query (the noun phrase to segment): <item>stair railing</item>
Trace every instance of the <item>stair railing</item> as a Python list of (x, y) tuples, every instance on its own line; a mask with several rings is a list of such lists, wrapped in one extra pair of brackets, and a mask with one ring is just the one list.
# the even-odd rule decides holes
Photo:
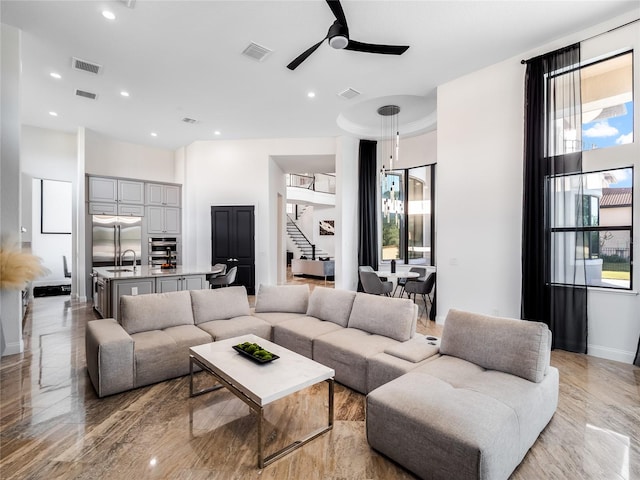
[(311, 246), (312, 250), (312, 260), (315, 260), (315, 253), (316, 245), (311, 243), (304, 233), (302, 232), (294, 220), (287, 214), (288, 222), (286, 223), (291, 224), (292, 224), (304, 239), (307, 243), (307, 244)]

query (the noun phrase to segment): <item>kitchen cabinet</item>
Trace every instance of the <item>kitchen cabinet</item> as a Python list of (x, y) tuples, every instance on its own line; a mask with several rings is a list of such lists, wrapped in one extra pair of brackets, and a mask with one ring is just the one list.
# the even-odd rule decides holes
[(89, 177), (88, 181), (89, 185), (89, 204), (88, 211), (92, 215), (144, 216), (144, 182), (132, 180), (126, 180), (114, 178)]
[(132, 180), (127, 180), (114, 178), (94, 177), (89, 177), (89, 202), (106, 203), (116, 203), (144, 205), (144, 182)]
[(207, 288), (207, 285), (205, 275), (190, 275), (186, 276), (164, 277), (156, 277), (156, 293), (162, 293), (185, 290), (198, 290)]
[(152, 234), (162, 234), (166, 233), (173, 234), (180, 234), (180, 208), (169, 207), (149, 206), (146, 207), (147, 227), (147, 233)]
[(117, 179), (111, 178), (89, 177), (89, 202), (110, 202), (115, 203), (118, 198), (118, 194)]
[(119, 204), (117, 209), (118, 215), (123, 216), (133, 216), (140, 217), (144, 216), (144, 206), (142, 205)]
[(89, 204), (89, 214), (96, 215), (118, 215), (118, 204), (114, 203), (103, 203), (93, 202)]
[(111, 311), (108, 315), (112, 318), (118, 319), (119, 300), (122, 295), (139, 295), (151, 293), (155, 293), (155, 278), (137, 278), (139, 279), (117, 280), (111, 280)]
[(175, 185), (148, 183), (146, 185), (146, 205), (154, 205), (172, 207), (180, 207), (180, 187)]

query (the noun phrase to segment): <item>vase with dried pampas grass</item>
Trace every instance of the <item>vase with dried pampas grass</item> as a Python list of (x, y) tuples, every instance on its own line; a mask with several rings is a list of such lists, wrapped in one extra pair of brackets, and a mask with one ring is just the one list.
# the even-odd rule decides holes
[(27, 283), (47, 273), (47, 269), (43, 267), (40, 258), (29, 253), (23, 252), (17, 244), (6, 241), (0, 242), (0, 290), (20, 290), (24, 289)]

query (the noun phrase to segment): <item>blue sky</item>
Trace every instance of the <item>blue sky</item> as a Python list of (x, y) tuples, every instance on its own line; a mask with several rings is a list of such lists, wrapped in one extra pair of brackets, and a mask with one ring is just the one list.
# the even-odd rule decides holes
[[(612, 147), (618, 145), (629, 143), (633, 142), (633, 102), (625, 103), (626, 111), (625, 115), (595, 121), (583, 124), (582, 131), (582, 138), (584, 149)], [(629, 176), (609, 186), (618, 188), (627, 187), (631, 187), (632, 178)]]
[(583, 124), (582, 131), (582, 138), (584, 149), (611, 147), (619, 144), (632, 143), (633, 139), (633, 102), (629, 102), (625, 104), (626, 110), (626, 114), (622, 116), (614, 117), (602, 120), (598, 120)]

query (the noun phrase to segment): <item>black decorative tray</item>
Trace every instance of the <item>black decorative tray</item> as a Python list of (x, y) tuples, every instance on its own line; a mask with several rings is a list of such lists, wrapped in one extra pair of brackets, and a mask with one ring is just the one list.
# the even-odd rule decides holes
[(245, 351), (237, 345), (234, 345), (233, 348), (235, 350), (239, 353), (259, 363), (263, 364), (271, 362), (281, 357), (271, 352), (269, 352), (272, 356), (272, 358), (268, 359), (263, 359)]

